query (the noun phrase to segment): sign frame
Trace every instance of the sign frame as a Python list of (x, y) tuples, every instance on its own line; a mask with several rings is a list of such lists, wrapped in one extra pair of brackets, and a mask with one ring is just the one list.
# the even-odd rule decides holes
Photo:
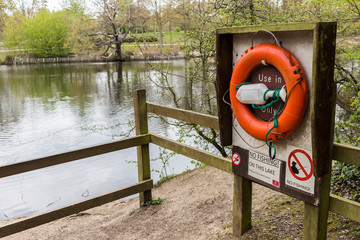
[[(220, 135), (220, 141), (223, 146), (228, 146), (233, 145), (232, 133), (233, 131), (233, 117), (231, 108), (228, 104), (229, 100), (228, 92), (233, 68), (233, 56), (237, 54), (242, 54), (234, 51), (234, 35), (249, 34), (253, 34), (260, 30), (264, 29), (275, 33), (310, 31), (312, 32), (312, 60), (310, 96), (310, 102), (308, 105), (311, 126), (317, 126), (310, 129), (311, 135), (309, 141), (311, 146), (313, 165), (313, 171), (316, 183), (315, 192), (320, 194), (314, 196), (310, 201), (305, 201), (304, 216), (304, 239), (325, 239), (329, 206), (330, 185), (334, 130), (336, 95), (336, 87), (333, 80), (334, 76), (334, 70), (337, 22), (313, 22), (311, 23), (279, 24), (260, 26), (253, 26), (222, 28), (217, 29), (216, 38), (216, 87)], [(235, 171), (234, 178), (234, 204), (233, 227), (233, 234), (237, 237), (242, 235), (251, 228), (251, 207), (252, 185), (253, 179), (239, 175)], [(244, 159), (242, 157), (240, 167), (243, 163)], [(290, 195), (290, 192), (284, 193)]]

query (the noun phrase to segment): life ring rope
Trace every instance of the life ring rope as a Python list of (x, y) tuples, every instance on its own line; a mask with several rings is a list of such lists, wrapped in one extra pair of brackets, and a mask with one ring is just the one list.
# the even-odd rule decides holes
[[(253, 34), (252, 38), (252, 42), (251, 49), (254, 47), (253, 42), (256, 35), (257, 34), (260, 32), (264, 32), (270, 34), (274, 39), (276, 43), (279, 47), (280, 49), (283, 53), (289, 60), (294, 67), (296, 64), (285, 52), (282, 47), (277, 38), (272, 32), (264, 29), (261, 29), (259, 30)], [(266, 63), (265, 60), (264, 62)]]
[[(280, 102), (280, 106), (279, 107), (275, 113), (272, 119), (273, 119), (274, 123), (273, 127), (269, 129), (265, 136), (265, 142), (266, 144), (269, 148), (269, 155), (273, 160), (276, 156), (276, 147), (271, 143), (273, 142), (268, 142), (267, 138), (268, 134), (272, 132), (272, 130), (278, 127), (278, 115), (282, 107), (282, 101), (280, 101), (280, 88), (278, 88), (274, 90), (272, 100), (268, 103), (262, 106), (263, 105), (254, 104), (250, 105), (255, 109), (258, 109), (263, 110), (270, 107), (274, 104), (278, 102)], [(250, 82), (245, 82), (236, 86), (235, 89), (236, 93), (240, 88), (240, 87), (244, 85), (251, 84)], [(266, 101), (265, 97), (267, 92), (271, 91), (271, 89), (269, 89), (264, 92), (263, 97), (264, 101)], [(271, 151), (272, 148), (274, 150), (274, 154), (272, 156)]]

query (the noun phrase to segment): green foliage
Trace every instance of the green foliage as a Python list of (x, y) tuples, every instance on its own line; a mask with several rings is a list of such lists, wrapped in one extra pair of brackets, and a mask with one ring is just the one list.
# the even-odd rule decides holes
[(38, 57), (46, 57), (63, 56), (69, 54), (70, 49), (65, 47), (66, 39), (68, 35), (68, 29), (65, 20), (66, 16), (63, 12), (59, 12), (51, 13), (46, 10), (40, 10), (34, 18), (26, 19), (23, 25), (23, 40), (25, 44), (26, 49), (31, 53)]
[(158, 40), (158, 38), (154, 36), (148, 35), (143, 36), (139, 35), (132, 35), (127, 37), (122, 41), (126, 43), (141, 42), (145, 41), (146, 42), (157, 42)]
[(63, 0), (63, 7), (66, 11), (70, 12), (75, 15), (85, 15), (86, 5), (85, 0)]
[(72, 5), (63, 12), (66, 17), (66, 23), (68, 30), (67, 37), (65, 43), (65, 49), (70, 49), (71, 53), (80, 54), (90, 53), (95, 51), (96, 47), (95, 48), (96, 43), (93, 37), (89, 36), (89, 32), (92, 32), (97, 26), (94, 22), (90, 22), (88, 18), (84, 13), (84, 9), (79, 6), (75, 4), (75, 6)]
[(157, 187), (166, 182), (176, 177), (177, 176), (179, 175), (174, 174), (170, 174), (172, 175), (169, 175), (160, 179), (158, 182), (156, 182), (155, 186)]
[(340, 118), (337, 124), (336, 125), (336, 131), (337, 137), (348, 143), (349, 143), (355, 146), (360, 146), (360, 124), (359, 126), (360, 118), (360, 91), (359, 91), (356, 96), (354, 96), (351, 100), (351, 111)]
[(176, 155), (178, 153), (173, 152), (161, 147), (159, 147), (159, 156), (155, 158), (152, 158), (151, 161), (156, 161), (160, 160), (162, 165), (160, 166), (162, 167), (161, 170), (156, 170), (152, 169), (152, 171), (158, 173), (160, 178), (160, 179), (169, 177), (169, 176), (174, 174), (169, 174), (168, 171), (172, 171), (170, 167), (169, 161), (172, 157)]
[(333, 165), (331, 184), (332, 192), (338, 195), (352, 200), (360, 202), (360, 191), (359, 187), (360, 183), (360, 167), (355, 166), (340, 162), (336, 162), (334, 166)]
[(152, 199), (149, 201), (141, 203), (141, 206), (145, 206), (156, 205), (162, 205), (164, 201), (165, 200), (159, 197), (155, 199)]
[(23, 46), (24, 40), (22, 33), (23, 23), (26, 19), (24, 15), (23, 14), (19, 12), (15, 12), (12, 16), (6, 18), (3, 34), (3, 41), (6, 48), (10, 48), (11, 49), (16, 48), (20, 48)]
[(345, 44), (339, 45), (337, 51), (337, 58), (335, 68), (335, 78), (338, 88), (338, 93), (337, 101), (340, 108), (337, 115), (338, 119), (335, 130), (336, 136), (340, 141), (348, 143), (355, 146), (360, 146), (360, 130), (359, 126), (360, 116), (360, 72), (358, 71), (360, 55), (360, 47), (357, 45), (352, 45), (346, 42)]

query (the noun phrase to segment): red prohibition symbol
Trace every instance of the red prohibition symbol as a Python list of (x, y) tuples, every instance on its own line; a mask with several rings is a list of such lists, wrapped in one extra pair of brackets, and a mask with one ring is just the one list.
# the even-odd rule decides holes
[(241, 159), (239, 154), (237, 153), (233, 153), (232, 157), (232, 161), (235, 166), (239, 166), (241, 162)]
[[(308, 180), (313, 174), (313, 167), (312, 160), (308, 153), (307, 154), (304, 150), (298, 149), (296, 149), (289, 154), (288, 162), (288, 166), (291, 173), (297, 180), (304, 181)], [(306, 161), (309, 161), (311, 167), (309, 171), (306, 171), (304, 166), (303, 166)], [(305, 176), (303, 177), (298, 176), (298, 175), (301, 170), (303, 172)], [(300, 155), (305, 155), (305, 158), (302, 156), (301, 161), (299, 159)], [(297, 169), (296, 165), (298, 165), (301, 169)]]

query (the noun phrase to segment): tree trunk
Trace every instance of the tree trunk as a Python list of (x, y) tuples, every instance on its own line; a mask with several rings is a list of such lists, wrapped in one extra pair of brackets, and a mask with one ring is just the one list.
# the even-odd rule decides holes
[(119, 38), (117, 34), (115, 37), (115, 52), (116, 56), (115, 57), (116, 61), (124, 61), (123, 56), (122, 58), (122, 53), (121, 48), (122, 42), (119, 41)]
[(124, 61), (124, 58), (122, 56), (121, 45), (122, 44), (118, 43), (116, 45), (116, 61)]

